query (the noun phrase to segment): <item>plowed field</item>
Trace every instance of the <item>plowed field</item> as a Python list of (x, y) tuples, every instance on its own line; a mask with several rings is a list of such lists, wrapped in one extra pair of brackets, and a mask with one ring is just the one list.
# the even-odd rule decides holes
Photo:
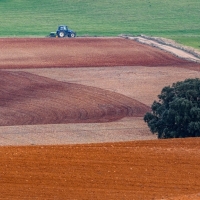
[(51, 68), (60, 67), (86, 67), (119, 66), (156, 66), (179, 65), (189, 63), (176, 57), (157, 49), (152, 50), (152, 47), (143, 45), (134, 41), (132, 41), (120, 38), (79, 38), (71, 39), (67, 38), (61, 39), (44, 38), (28, 39), (14, 39), (0, 39), (0, 47), (1, 51), (0, 58), (0, 68), (36, 68), (53, 67)]
[(16, 147), (0, 147), (0, 154), (1, 163), (0, 167), (1, 185), (0, 190), (0, 199), (64, 199), (116, 199), (141, 200), (164, 199), (176, 196), (199, 193), (200, 183), (199, 179), (200, 175), (199, 167), (200, 163), (200, 152), (199, 147), (200, 143), (200, 139), (178, 139), (176, 140), (162, 140), (119, 143), (82, 145), (68, 146), (70, 145), (60, 146), (38, 146)]
[(65, 83), (23, 72), (12, 72), (0, 71), (1, 90), (2, 90), (0, 95), (1, 103), (0, 112), (1, 110), (2, 116), (0, 122), (0, 126), (20, 125), (43, 124), (77, 123), (100, 122), (107, 122), (117, 120), (127, 116), (142, 117), (149, 109), (149, 107), (135, 100), (119, 94), (96, 88), (70, 83)]
[[(134, 199), (138, 200), (163, 199), (183, 200), (188, 199), (199, 199), (200, 183), (199, 163), (200, 165), (199, 139), (160, 140), (144, 140), (146, 139), (155, 139), (157, 136), (152, 136), (142, 118), (163, 87), (174, 82), (190, 78), (200, 77), (200, 64), (190, 62), (158, 49), (133, 41), (120, 38), (76, 38), (72, 39), (44, 38), (1, 38), (0, 43), (0, 113), (0, 157), (1, 161), (0, 170), (0, 199)], [(111, 141), (126, 141), (122, 143), (106, 143)], [(105, 142), (100, 144), (82, 144), (83, 143)], [(126, 142), (131, 140), (143, 140), (136, 142)], [(81, 143), (76, 145), (69, 145), (69, 143)], [(14, 145), (30, 145), (28, 146), (12, 146)]]

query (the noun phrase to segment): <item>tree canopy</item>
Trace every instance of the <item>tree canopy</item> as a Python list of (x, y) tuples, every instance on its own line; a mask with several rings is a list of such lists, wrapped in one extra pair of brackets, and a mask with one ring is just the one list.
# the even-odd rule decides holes
[(148, 125), (152, 133), (157, 133), (159, 138), (177, 138), (192, 137), (196, 137), (200, 136), (200, 79), (196, 78), (197, 79), (187, 79), (184, 81), (173, 83), (172, 86), (168, 86), (163, 88), (160, 95), (158, 95), (159, 101), (154, 101), (151, 107), (152, 112), (147, 112), (144, 117), (144, 120)]

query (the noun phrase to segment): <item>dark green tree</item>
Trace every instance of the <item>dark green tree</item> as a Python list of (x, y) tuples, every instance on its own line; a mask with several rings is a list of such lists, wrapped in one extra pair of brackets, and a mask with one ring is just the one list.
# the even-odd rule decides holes
[(160, 95), (158, 95), (159, 101), (154, 101), (151, 107), (152, 112), (147, 112), (144, 117), (144, 121), (147, 123), (152, 133), (157, 133), (159, 138), (177, 138), (192, 137), (196, 137), (200, 136), (200, 79), (196, 78), (197, 79), (187, 79), (181, 82), (173, 83), (171, 87), (169, 86), (163, 88)]

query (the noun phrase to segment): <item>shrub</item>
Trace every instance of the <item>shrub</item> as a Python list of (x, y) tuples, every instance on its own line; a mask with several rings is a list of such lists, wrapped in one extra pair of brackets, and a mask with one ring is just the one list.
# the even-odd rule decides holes
[(197, 79), (187, 79), (181, 82), (173, 83), (171, 87), (169, 86), (163, 88), (160, 95), (158, 95), (159, 101), (154, 101), (151, 107), (152, 111), (145, 114), (144, 120), (148, 125), (152, 133), (157, 133), (159, 138), (177, 138), (192, 137), (196, 137), (200, 136), (200, 79), (196, 78)]

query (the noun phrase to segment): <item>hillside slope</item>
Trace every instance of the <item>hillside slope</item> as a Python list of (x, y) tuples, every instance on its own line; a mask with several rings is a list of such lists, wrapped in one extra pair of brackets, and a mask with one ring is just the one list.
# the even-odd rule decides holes
[(1, 84), (0, 99), (0, 110), (1, 114), (0, 121), (1, 126), (40, 124), (49, 124), (72, 123), (104, 122), (114, 121), (127, 116), (131, 116), (142, 117), (149, 109), (149, 107), (135, 100), (114, 92), (110, 92), (105, 90), (92, 87), (58, 81), (35, 75), (25, 72), (12, 72), (0, 71), (0, 80)]

